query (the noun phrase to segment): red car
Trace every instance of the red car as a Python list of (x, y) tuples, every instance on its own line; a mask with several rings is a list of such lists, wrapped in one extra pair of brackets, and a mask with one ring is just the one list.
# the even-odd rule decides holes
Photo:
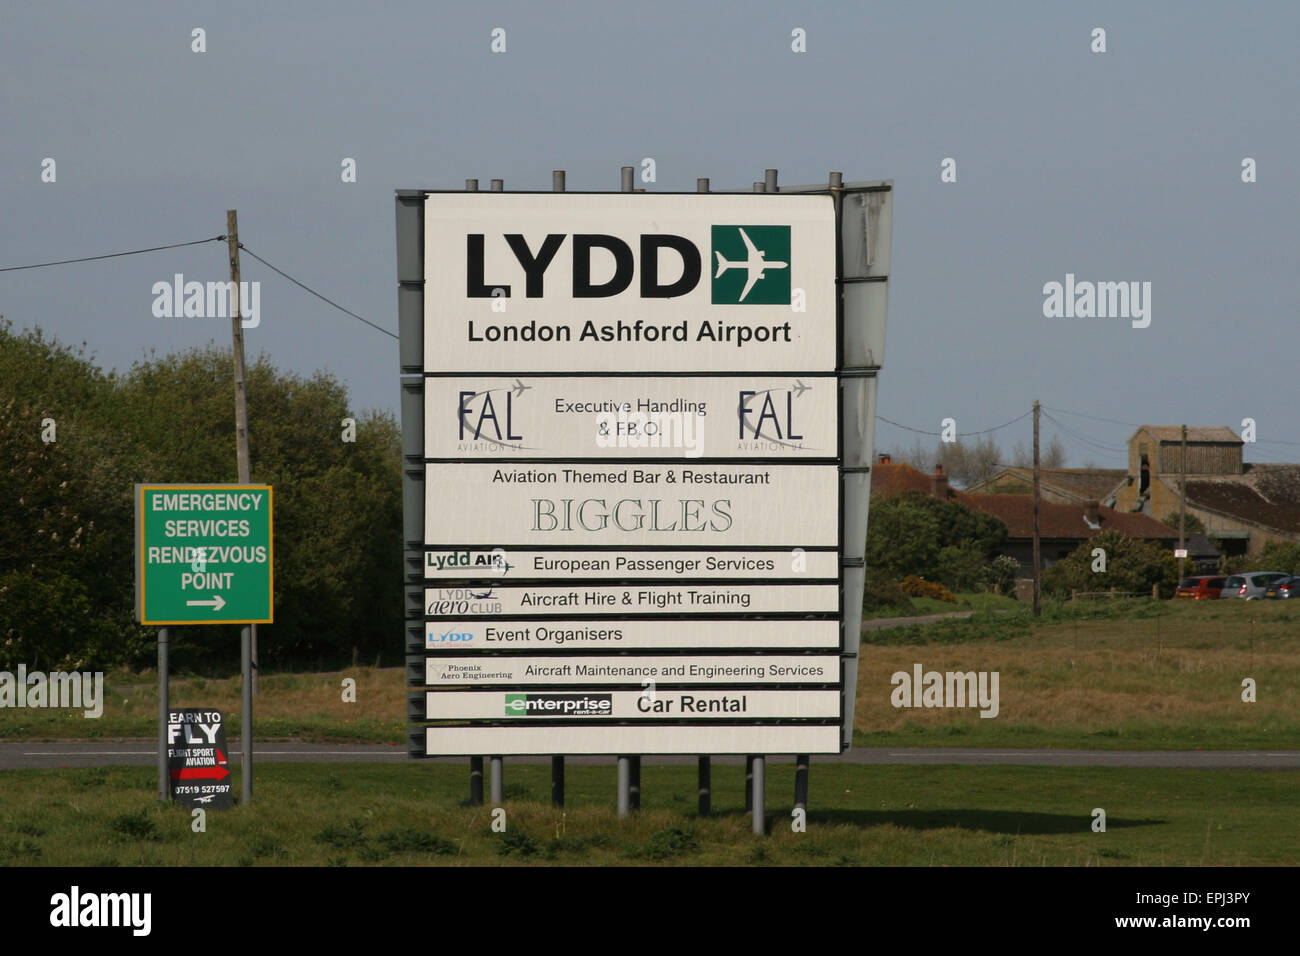
[(1183, 579), (1175, 590), (1175, 598), (1208, 599), (1218, 599), (1226, 579), (1222, 576), (1195, 576)]

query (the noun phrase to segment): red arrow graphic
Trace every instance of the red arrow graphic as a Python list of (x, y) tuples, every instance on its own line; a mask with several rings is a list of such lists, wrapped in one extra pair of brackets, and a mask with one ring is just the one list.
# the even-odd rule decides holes
[(225, 767), (212, 766), (210, 767), (195, 767), (171, 770), (171, 780), (210, 779), (223, 780), (231, 774)]

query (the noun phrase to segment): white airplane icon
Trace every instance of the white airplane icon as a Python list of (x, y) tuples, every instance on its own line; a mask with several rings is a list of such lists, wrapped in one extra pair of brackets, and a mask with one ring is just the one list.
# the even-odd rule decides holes
[(745, 268), (748, 274), (746, 283), (738, 301), (742, 303), (757, 281), (762, 278), (767, 269), (788, 268), (788, 263), (779, 261), (766, 261), (764, 252), (757, 249), (742, 227), (739, 231), (748, 251), (748, 258), (743, 261), (727, 261), (720, 252), (715, 252), (718, 264), (715, 280), (730, 268)]

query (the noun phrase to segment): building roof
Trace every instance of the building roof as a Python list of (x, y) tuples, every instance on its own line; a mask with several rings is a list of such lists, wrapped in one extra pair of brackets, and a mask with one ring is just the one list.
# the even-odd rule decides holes
[[(1242, 444), (1242, 440), (1230, 428), (1223, 426), (1187, 426), (1187, 441), (1192, 442), (1200, 442)], [(1182, 442), (1181, 426), (1155, 426), (1143, 425), (1129, 438), (1130, 443), (1140, 432), (1145, 431), (1159, 442)]]
[[(931, 476), (910, 465), (903, 463), (877, 463), (871, 467), (870, 478), (870, 494), (894, 497), (912, 491), (931, 495)], [(949, 485), (946, 500), (966, 503), (964, 494)]]
[[(1186, 494), (1189, 505), (1226, 516), (1239, 521), (1290, 535), (1300, 535), (1300, 465), (1286, 464), (1246, 464), (1242, 475), (1188, 476)], [(1179, 481), (1178, 477), (1160, 476), (1160, 480), (1177, 496)]]
[[(1142, 540), (1178, 541), (1178, 531), (1148, 516), (1121, 512), (1102, 506), (1098, 507), (1099, 527), (1092, 527), (1086, 520), (1085, 505), (1068, 505), (1039, 501), (1040, 538), (1085, 540), (1108, 530), (1117, 530), (1129, 537)], [(963, 503), (996, 516), (1007, 525), (1009, 539), (1033, 538), (1033, 495), (1003, 495), (969, 494)]]
[[(1081, 502), (1090, 499), (1102, 500), (1110, 496), (1127, 477), (1127, 469), (1100, 469), (1040, 468), (1040, 484), (1050, 487), (1062, 495), (1078, 498)], [(993, 486), (1008, 479), (1016, 479), (1032, 486), (1033, 467), (1007, 467), (966, 489), (967, 494), (1008, 493), (992, 491)]]

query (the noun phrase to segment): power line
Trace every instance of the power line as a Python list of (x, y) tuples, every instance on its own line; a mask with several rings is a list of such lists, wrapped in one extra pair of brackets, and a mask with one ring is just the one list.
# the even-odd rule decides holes
[(1043, 409), (1090, 419), (1098, 421), (1138, 428), (1143, 426), (1136, 423), (1125, 422), (1112, 419), (1089, 415), (1046, 406), (1042, 406)]
[(1113, 454), (1123, 454), (1127, 450), (1123, 447), (1112, 445), (1089, 437), (1063, 424), (1045, 411), (1043, 415), (1069, 437), (1088, 446), (1093, 450)]
[(398, 340), (399, 336), (375, 324), (324, 296), (270, 263), (255, 253), (240, 241), (239, 247), (255, 259), (275, 272), (324, 302), (378, 331)]
[(164, 245), (142, 249), (80, 258), (47, 262), (21, 266), (7, 267), (0, 268), (0, 272), (16, 271), (58, 265), (85, 262), (139, 254), (207, 243), (217, 241), (225, 241), (227, 237), (223, 235), (201, 240)]
[[(1027, 411), (1009, 421), (994, 427), (978, 431), (957, 433), (957, 437), (968, 437), (986, 434), (1002, 429), (1021, 420), (1032, 413)], [(877, 414), (878, 420), (907, 431), (937, 437), (941, 436), (942, 432), (927, 431), (896, 423)]]

